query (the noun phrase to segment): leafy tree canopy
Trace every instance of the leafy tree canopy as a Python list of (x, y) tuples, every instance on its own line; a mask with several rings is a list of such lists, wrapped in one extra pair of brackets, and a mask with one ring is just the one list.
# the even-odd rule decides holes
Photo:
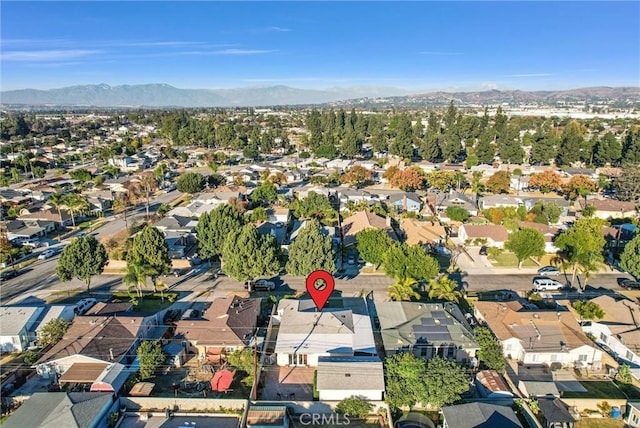
[(61, 340), (66, 332), (71, 323), (61, 318), (56, 318), (51, 320), (39, 329), (37, 334), (38, 338), (38, 342), (39, 346), (44, 347), (55, 344)]
[(464, 368), (451, 360), (436, 356), (431, 359), (427, 362), (426, 373), (424, 379), (427, 391), (426, 402), (437, 407), (453, 403), (460, 400), (462, 394), (469, 389), (469, 382), (466, 377)]
[(513, 252), (518, 259), (518, 267), (520, 268), (523, 261), (533, 256), (540, 257), (545, 254), (545, 243), (544, 236), (537, 230), (530, 228), (522, 228), (512, 233), (505, 244), (505, 248)]
[(305, 277), (315, 270), (321, 269), (331, 273), (335, 271), (335, 256), (331, 237), (321, 234), (320, 223), (313, 218), (299, 233), (295, 240), (289, 247), (289, 255), (286, 267), (289, 274)]
[(279, 248), (273, 236), (269, 235), (260, 235), (256, 229), (251, 223), (238, 230), (231, 231), (225, 240), (222, 250), (222, 255), (224, 262), (224, 269), (227, 274), (237, 280), (243, 282), (250, 281), (257, 278), (275, 275), (279, 272), (280, 268), (279, 255)]
[(377, 266), (381, 265), (383, 261), (384, 255), (393, 243), (386, 230), (372, 228), (368, 228), (358, 232), (356, 236), (357, 248), (360, 257), (367, 262)]
[(604, 318), (605, 314), (604, 310), (596, 303), (592, 301), (586, 300), (575, 300), (572, 305), (578, 314), (584, 319), (589, 320), (600, 319)]
[(138, 348), (137, 353), (139, 364), (140, 377), (144, 380), (153, 377), (155, 370), (164, 362), (165, 358), (162, 349), (162, 344), (158, 341), (143, 341)]
[(480, 348), (477, 353), (479, 359), (487, 368), (498, 371), (500, 374), (506, 369), (506, 361), (502, 351), (502, 347), (499, 342), (490, 330), (486, 327), (481, 327), (481, 326), (474, 329), (476, 341)]
[(241, 213), (235, 208), (227, 204), (222, 204), (213, 210), (203, 214), (199, 217), (196, 231), (198, 238), (198, 246), (199, 254), (203, 257), (208, 258), (220, 255), (226, 238), (231, 231), (238, 230), (244, 225), (244, 219)]
[(257, 205), (264, 206), (268, 206), (276, 200), (278, 196), (277, 189), (274, 184), (267, 182), (253, 190), (250, 196), (252, 202)]
[(448, 206), (446, 210), (446, 214), (448, 218), (452, 220), (461, 222), (465, 222), (469, 219), (470, 215), (469, 211), (462, 207), (454, 206)]
[(148, 274), (151, 278), (155, 287), (157, 276), (168, 273), (171, 267), (171, 260), (168, 247), (163, 233), (157, 228), (150, 226), (145, 226), (140, 232), (133, 237), (131, 246), (127, 254), (127, 263), (131, 263), (137, 265), (146, 267)]
[(640, 234), (637, 234), (631, 241), (627, 243), (623, 252), (621, 256), (621, 261), (620, 266), (626, 271), (632, 275), (637, 279), (640, 279)]
[(422, 246), (417, 245), (410, 246), (405, 243), (394, 243), (385, 254), (383, 258), (383, 265), (387, 276), (394, 278), (412, 278), (418, 281), (426, 281), (436, 276), (439, 270), (439, 263), (434, 258), (427, 254), (426, 250)]
[(205, 181), (203, 175), (199, 173), (192, 172), (188, 172), (183, 174), (177, 179), (176, 184), (177, 190), (181, 192), (186, 193), (192, 194), (200, 192), (204, 187)]
[(428, 395), (425, 380), (425, 375), (426, 365), (425, 360), (417, 357), (410, 353), (399, 353), (386, 357), (384, 362), (386, 381), (386, 400), (389, 405), (399, 408), (407, 406), (412, 407), (418, 403), (426, 402)]
[(309, 192), (306, 198), (294, 201), (291, 206), (297, 218), (304, 219), (315, 218), (320, 220), (324, 218), (334, 218), (337, 214), (327, 197), (321, 194), (314, 192)]
[(352, 397), (344, 399), (338, 403), (335, 409), (336, 413), (340, 414), (347, 415), (354, 418), (362, 419), (366, 418), (373, 408), (374, 406), (370, 403), (363, 399), (358, 397)]
[(83, 281), (87, 286), (87, 290), (89, 290), (92, 277), (101, 274), (108, 260), (108, 256), (105, 247), (91, 235), (83, 237), (75, 239), (68, 245), (64, 249), (58, 261), (56, 272), (61, 281), (67, 281), (72, 278), (76, 278)]

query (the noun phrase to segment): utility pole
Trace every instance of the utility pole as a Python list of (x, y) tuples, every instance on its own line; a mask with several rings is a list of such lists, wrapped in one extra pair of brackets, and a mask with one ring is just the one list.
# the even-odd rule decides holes
[(259, 374), (258, 374), (257, 345), (257, 341), (255, 335), (253, 339), (254, 343), (253, 349), (254, 351), (254, 375), (253, 386), (252, 390), (253, 392), (252, 396), (253, 400), (257, 400), (257, 396), (258, 378)]

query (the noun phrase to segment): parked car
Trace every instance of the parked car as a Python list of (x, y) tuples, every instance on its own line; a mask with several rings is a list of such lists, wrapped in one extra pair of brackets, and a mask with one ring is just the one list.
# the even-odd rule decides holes
[(74, 312), (79, 315), (82, 315), (88, 311), (91, 307), (97, 303), (97, 300), (94, 298), (86, 298), (77, 302), (74, 309)]
[(479, 251), (479, 254), (483, 256), (486, 256), (488, 253), (488, 247), (486, 246), (482, 246)]
[(10, 279), (14, 278), (18, 276), (22, 273), (22, 271), (13, 269), (0, 273), (0, 281), (6, 281)]
[(38, 256), (38, 260), (44, 260), (54, 256), (56, 254), (55, 250), (51, 249), (43, 252)]
[(553, 266), (547, 266), (540, 268), (537, 272), (539, 273), (538, 274), (550, 276), (555, 276), (560, 275), (560, 271), (557, 267)]
[(251, 283), (250, 291), (271, 291), (275, 290), (275, 284), (274, 282), (263, 279), (259, 279)]
[(32, 248), (37, 248), (41, 246), (41, 242), (39, 238), (31, 238), (23, 241), (22, 240), (22, 245), (31, 247)]
[(640, 289), (640, 282), (629, 279), (624, 280), (620, 281), (620, 286), (628, 290), (635, 289)]
[(562, 289), (565, 285), (557, 281), (550, 278), (535, 278), (533, 281), (534, 291), (539, 291), (558, 290)]

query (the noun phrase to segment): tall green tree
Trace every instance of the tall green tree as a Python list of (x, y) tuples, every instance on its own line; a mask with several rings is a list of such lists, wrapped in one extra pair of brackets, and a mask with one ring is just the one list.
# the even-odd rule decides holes
[(544, 236), (537, 230), (530, 228), (522, 228), (512, 233), (505, 244), (505, 248), (514, 253), (518, 260), (518, 267), (520, 270), (523, 261), (531, 257), (542, 257), (545, 253), (545, 243)]
[(623, 167), (620, 176), (613, 181), (613, 186), (616, 190), (616, 195), (618, 199), (625, 201), (637, 202), (640, 201), (640, 167), (637, 165), (630, 164)]
[(397, 119), (397, 124), (395, 140), (393, 142), (390, 147), (390, 154), (404, 158), (412, 158), (414, 151), (411, 121), (407, 114), (402, 114)]
[(427, 394), (425, 402), (439, 408), (444, 405), (451, 404), (459, 400), (464, 392), (468, 391), (469, 387), (469, 382), (465, 374), (464, 368), (454, 361), (444, 358), (436, 356), (431, 359), (427, 362), (424, 380), (427, 390)]
[(225, 240), (222, 252), (225, 273), (237, 280), (243, 282), (248, 282), (260, 277), (272, 276), (278, 273), (280, 269), (279, 252), (279, 248), (273, 236), (269, 235), (260, 235), (256, 229), (251, 223), (238, 230), (231, 231)]
[(320, 225), (317, 220), (311, 219), (308, 223), (299, 233), (295, 240), (289, 247), (289, 255), (286, 267), (288, 273), (297, 276), (306, 276), (316, 270), (321, 269), (331, 273), (335, 272), (335, 257), (331, 236), (324, 236), (321, 232)]
[(266, 182), (253, 190), (250, 196), (251, 200), (255, 205), (262, 206), (267, 206), (277, 200), (278, 194), (277, 189), (273, 183)]
[(393, 243), (386, 230), (372, 228), (368, 228), (358, 232), (356, 235), (357, 249), (360, 256), (363, 260), (376, 266), (377, 267), (381, 265), (383, 261), (384, 255), (389, 248)]
[(475, 149), (474, 153), (478, 158), (478, 162), (481, 164), (492, 164), (495, 158), (496, 152), (495, 148), (493, 144), (493, 135), (489, 132), (484, 132), (480, 137)]
[(255, 374), (256, 368), (254, 350), (247, 348), (242, 349), (237, 349), (227, 357), (227, 363), (231, 366), (236, 368), (246, 373), (248, 375), (242, 379), (242, 382), (245, 386), (252, 387), (254, 383)]
[(143, 341), (137, 349), (137, 354), (139, 361), (139, 369), (141, 380), (152, 378), (157, 368), (161, 366), (165, 359), (165, 356), (162, 350), (162, 344), (158, 341)]
[(314, 192), (309, 192), (306, 198), (295, 200), (291, 205), (295, 215), (301, 219), (307, 219), (314, 218), (321, 220), (324, 218), (334, 218), (338, 215), (327, 197), (321, 194)]
[(605, 244), (605, 240), (602, 231), (602, 220), (591, 218), (582, 218), (575, 222), (573, 226), (559, 235), (555, 242), (555, 246), (559, 249), (561, 258), (573, 267), (572, 282), (573, 283), (578, 272), (584, 273), (587, 278), (600, 267), (604, 260), (602, 252)]
[(202, 191), (204, 187), (205, 183), (204, 177), (202, 174), (195, 172), (187, 172), (180, 175), (176, 181), (176, 186), (178, 191), (185, 193), (194, 194)]
[(408, 407), (412, 407), (419, 403), (423, 403), (427, 401), (427, 389), (425, 381), (425, 377), (426, 365), (425, 360), (417, 357), (411, 353), (398, 353), (385, 358), (384, 362), (386, 391), (385, 396), (386, 402), (391, 406), (397, 408)]
[(637, 234), (631, 241), (627, 243), (621, 256), (620, 266), (626, 271), (632, 275), (637, 279), (640, 279), (640, 234)]
[(569, 165), (579, 160), (581, 156), (581, 151), (584, 141), (584, 134), (586, 131), (585, 127), (580, 122), (573, 120), (563, 129), (556, 160), (558, 165)]
[(501, 344), (493, 334), (489, 328), (480, 326), (475, 328), (474, 332), (476, 341), (480, 348), (477, 353), (478, 359), (489, 369), (498, 371), (499, 373), (503, 373), (506, 367), (506, 362)]
[(76, 238), (68, 245), (64, 249), (58, 261), (56, 268), (56, 273), (61, 281), (68, 281), (72, 278), (76, 278), (83, 281), (87, 287), (87, 291), (90, 292), (90, 286), (92, 277), (101, 274), (108, 260), (108, 256), (105, 247), (92, 236), (90, 235), (80, 238)]
[(196, 229), (198, 240), (198, 250), (201, 257), (208, 258), (218, 256), (222, 253), (222, 249), (226, 238), (230, 232), (240, 230), (244, 223), (244, 217), (236, 208), (226, 204), (221, 204), (213, 210), (203, 214), (199, 217)]
[(170, 271), (171, 265), (171, 259), (169, 255), (169, 250), (163, 233), (157, 228), (150, 226), (145, 226), (140, 232), (133, 237), (131, 247), (127, 253), (127, 263), (145, 267), (152, 282), (155, 293), (157, 290), (157, 280), (160, 275), (166, 274)]
[(613, 133), (607, 132), (603, 137), (597, 140), (594, 149), (594, 156), (595, 162), (599, 165), (604, 165), (608, 163), (615, 164), (622, 158), (622, 143), (617, 139)]
[(427, 254), (426, 250), (421, 245), (416, 245), (410, 246), (405, 243), (394, 243), (385, 254), (383, 260), (383, 265), (386, 275), (392, 278), (412, 278), (418, 281), (427, 281), (436, 276), (439, 270), (439, 264), (436, 259)]
[(76, 224), (75, 220), (77, 215), (77, 214), (85, 212), (89, 208), (89, 204), (83, 196), (77, 193), (66, 193), (63, 198), (63, 208), (68, 211), (72, 218), (72, 224), (75, 229)]

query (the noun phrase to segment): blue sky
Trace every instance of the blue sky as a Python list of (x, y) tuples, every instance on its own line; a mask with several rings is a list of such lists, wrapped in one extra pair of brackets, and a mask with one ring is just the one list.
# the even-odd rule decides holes
[(1, 90), (24, 88), (46, 89), (79, 84), (105, 83), (110, 84), (166, 83), (181, 88), (223, 88), (271, 85), (286, 85), (303, 88), (324, 88), (340, 86), (389, 86), (413, 89), (472, 90), (502, 88), (531, 90), (564, 89), (596, 85), (640, 86), (640, 1), (615, 2), (341, 2), (91, 2), (23, 2), (3, 1), (1, 7)]

